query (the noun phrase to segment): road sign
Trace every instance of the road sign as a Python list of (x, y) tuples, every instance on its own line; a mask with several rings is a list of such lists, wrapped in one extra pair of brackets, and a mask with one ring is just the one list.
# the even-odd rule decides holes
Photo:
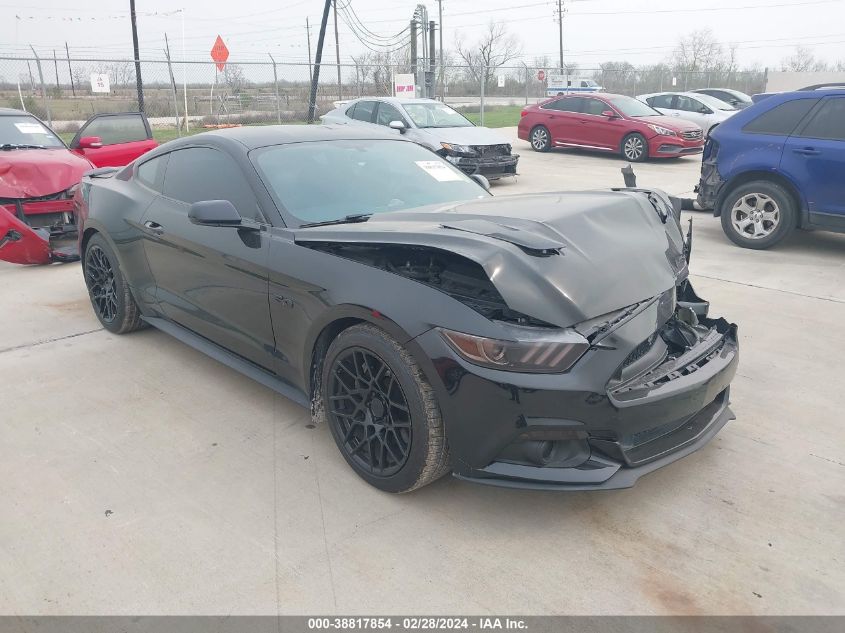
[(211, 50), (211, 57), (216, 63), (217, 69), (222, 72), (225, 68), (226, 62), (229, 56), (229, 51), (222, 39), (221, 36), (218, 35), (214, 44)]
[(110, 93), (110, 83), (108, 74), (91, 74), (90, 78), (91, 82), (91, 91), (94, 93)]
[(415, 98), (415, 79), (413, 74), (396, 74), (394, 78), (394, 96), (401, 98)]
[(506, 84), (506, 77), (503, 75), (499, 75), (498, 78), (498, 87), (500, 88), (504, 88)]
[(538, 81), (544, 81), (546, 76), (545, 73), (545, 71), (541, 69), (541, 70), (538, 71), (537, 76)]

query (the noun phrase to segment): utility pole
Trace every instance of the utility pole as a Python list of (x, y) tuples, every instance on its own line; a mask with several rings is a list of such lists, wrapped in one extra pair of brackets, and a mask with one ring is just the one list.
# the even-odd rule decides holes
[(338, 100), (342, 100), (341, 73), (339, 45), (339, 40), (337, 18), (337, 0), (334, 0), (332, 4), (334, 9), (334, 28), (336, 51), (337, 77), (338, 93)]
[(318, 40), (315, 58), (313, 75), (311, 83), (311, 88), (309, 100), (309, 106), (308, 123), (312, 123), (315, 119), (317, 106), (316, 101), (317, 92), (323, 48), (329, 12), (333, 0), (325, 0), (324, 8)]
[(417, 58), (417, 24), (415, 19), (412, 19), (410, 23), (410, 55), (411, 73), (413, 74), (415, 87), (418, 83), (417, 68), (418, 59)]
[(308, 54), (308, 61), (309, 81), (309, 85), (312, 79), (312, 68), (311, 47), (310, 28), (309, 19), (310, 18), (306, 17), (307, 46)]
[(55, 49), (53, 49), (54, 63), (56, 82), (57, 92), (56, 97), (59, 97), (61, 93), (58, 71), (57, 58)]
[(439, 78), (440, 90), (439, 90), (441, 99), (445, 104), (444, 73), (443, 44), (443, 19), (442, 0), (437, 0), (438, 4), (439, 18), (439, 60), (440, 74)]
[(71, 64), (70, 60), (69, 49), (67, 42), (65, 42), (68, 66), (71, 85), (72, 91), (73, 96), (75, 97), (75, 88), (72, 70)]
[(563, 19), (564, 13), (563, 4), (563, 0), (557, 0), (558, 10), (559, 34), (559, 70), (560, 74), (564, 74), (563, 49)]
[(145, 112), (144, 104), (143, 85), (141, 73), (141, 66), (139, 56), (139, 50), (135, 4), (135, 0), (130, 0), (130, 15), (135, 63), (136, 78), (136, 82), (139, 112)]
[(427, 97), (434, 98), (436, 90), (435, 71), (435, 66), (436, 62), (435, 55), (435, 23), (432, 19), (429, 23), (429, 67), (426, 74), (427, 76), (426, 87)]

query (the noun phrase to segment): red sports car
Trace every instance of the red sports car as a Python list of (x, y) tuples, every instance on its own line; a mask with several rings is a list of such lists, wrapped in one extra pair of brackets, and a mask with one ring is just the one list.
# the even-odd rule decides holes
[(704, 143), (703, 129), (692, 123), (665, 116), (646, 104), (628, 96), (602, 93), (592, 93), (588, 95), (562, 95), (528, 107), (522, 111), (518, 129), (519, 138), (530, 142), (535, 151), (545, 152), (554, 147), (567, 147), (619, 153), (626, 159), (633, 162), (662, 157), (666, 158), (702, 153)]
[(71, 189), (80, 181), (83, 174), (97, 167), (123, 166), (156, 146), (146, 119), (142, 113), (95, 115), (84, 124), (68, 147), (53, 131), (34, 116), (24, 111), (0, 108), (0, 260), (23, 264), (43, 264), (55, 261), (72, 261), (78, 258), (75, 247), (57, 248), (56, 241), (71, 237), (77, 232)]

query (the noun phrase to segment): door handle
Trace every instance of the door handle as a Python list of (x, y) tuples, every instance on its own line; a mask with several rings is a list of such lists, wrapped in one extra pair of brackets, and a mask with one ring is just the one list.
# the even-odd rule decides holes
[(148, 229), (153, 233), (157, 235), (161, 235), (164, 231), (164, 227), (158, 223), (153, 221), (144, 221), (144, 227)]
[(795, 153), (807, 156), (818, 155), (822, 152), (812, 147), (805, 147), (803, 148), (794, 148), (793, 151)]

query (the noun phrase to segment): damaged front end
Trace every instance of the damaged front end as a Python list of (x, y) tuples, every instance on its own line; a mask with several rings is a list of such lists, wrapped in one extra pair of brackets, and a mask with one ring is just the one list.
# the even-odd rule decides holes
[(24, 198), (0, 198), (0, 260), (21, 264), (47, 264), (53, 262), (66, 262), (78, 260), (78, 253), (74, 245), (77, 229), (73, 198), (74, 186), (67, 190), (44, 196)]

